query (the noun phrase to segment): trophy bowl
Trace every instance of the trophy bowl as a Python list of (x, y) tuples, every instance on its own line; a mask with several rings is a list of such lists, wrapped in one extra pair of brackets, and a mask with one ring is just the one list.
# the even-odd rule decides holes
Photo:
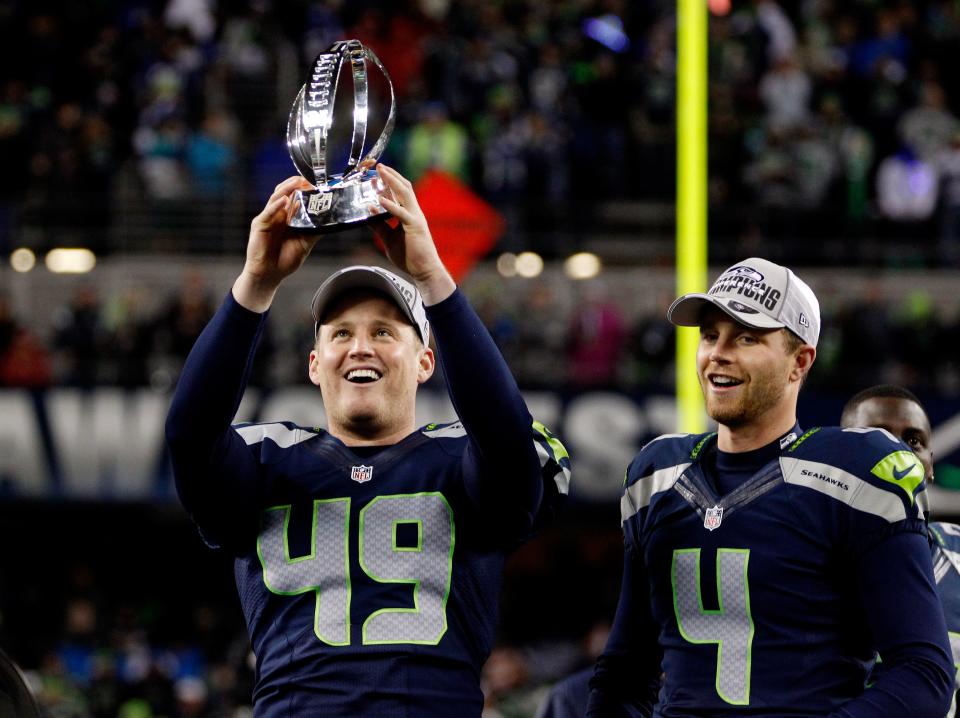
[[(315, 189), (296, 191), (288, 212), (287, 225), (301, 232), (332, 232), (374, 219), (387, 212), (379, 203), (378, 190), (382, 189), (382, 183), (374, 167), (385, 149), (394, 128), (396, 107), (394, 89), (388, 73), (377, 56), (356, 39), (337, 42), (317, 56), (307, 79), (293, 103), (287, 125), (287, 145), (289, 154), (297, 170)], [(366, 152), (371, 107), (369, 65), (375, 66), (385, 79), (389, 94), (389, 109), (379, 136)], [(334, 135), (335, 107), (342, 70), (345, 64), (349, 64), (353, 87), (352, 133)], [(331, 156), (337, 156), (346, 160), (331, 173)], [(346, 147), (335, 147), (340, 135), (347, 137)]]

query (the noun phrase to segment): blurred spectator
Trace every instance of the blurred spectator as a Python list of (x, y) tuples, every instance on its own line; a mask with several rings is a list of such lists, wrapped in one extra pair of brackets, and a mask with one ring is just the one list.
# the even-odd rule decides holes
[(908, 293), (894, 313), (892, 330), (885, 353), (888, 358), (895, 360), (897, 373), (892, 379), (901, 385), (915, 385), (924, 377), (936, 381), (937, 366), (943, 360), (940, 356), (941, 324), (934, 304), (928, 293), (921, 288), (917, 288)]
[(184, 162), (184, 152), (187, 139), (187, 129), (183, 122), (173, 114), (158, 121), (156, 127), (148, 126), (139, 128), (134, 136), (134, 144), (140, 160), (139, 167), (141, 178), (144, 183), (148, 200), (171, 200), (182, 199), (188, 196), (187, 171)]
[[(668, 387), (672, 380), (671, 367), (674, 359), (675, 347), (675, 328), (666, 318), (665, 313), (639, 316), (629, 336), (626, 347), (629, 360), (628, 371), (625, 377), (628, 385), (643, 387)], [(664, 295), (660, 301), (660, 306), (668, 306), (673, 299), (673, 295)]]
[(960, 128), (960, 120), (946, 108), (946, 101), (943, 89), (939, 83), (933, 80), (926, 80), (921, 87), (921, 95), (919, 104), (904, 113), (899, 123), (898, 128), (901, 139), (916, 155), (925, 160), (930, 161), (943, 151)]
[(575, 309), (571, 318), (571, 328), (568, 338), (569, 381), (573, 386), (581, 388), (611, 385), (615, 383), (626, 339), (626, 331), (621, 311), (617, 305), (609, 299), (604, 288), (598, 285), (586, 288), (582, 301)]
[(951, 137), (949, 144), (935, 155), (933, 161), (938, 173), (940, 182), (940, 221), (939, 260), (946, 267), (960, 267), (960, 131), (955, 131)]
[(0, 387), (42, 387), (51, 384), (52, 372), (48, 352), (38, 338), (30, 331), (19, 325), (14, 316), (10, 299), (6, 294), (0, 291)]
[(109, 336), (109, 342), (114, 360), (112, 382), (121, 387), (130, 389), (148, 385), (149, 381), (148, 361), (150, 357), (152, 341), (152, 329), (144, 312), (142, 292), (137, 289), (131, 289), (109, 300), (104, 311), (104, 324)]
[(158, 380), (165, 384), (172, 385), (190, 350), (202, 330), (213, 314), (215, 308), (211, 299), (203, 275), (197, 272), (188, 272), (184, 277), (179, 291), (160, 312), (153, 329), (153, 352), (160, 364), (154, 371), (158, 374)]
[(797, 41), (795, 29), (791, 20), (776, 0), (755, 0), (757, 22), (766, 35), (768, 40), (767, 53), (771, 63), (776, 64), (790, 57), (795, 53)]
[(523, 387), (554, 387), (563, 385), (567, 377), (567, 368), (562, 360), (566, 350), (566, 335), (568, 328), (562, 303), (556, 291), (544, 281), (534, 281), (522, 302), (523, 310), (516, 314), (517, 345), (514, 351), (507, 355), (509, 361)]
[(935, 166), (919, 157), (907, 147), (903, 147), (899, 152), (882, 160), (877, 172), (877, 203), (883, 216), (896, 221), (915, 221), (928, 219), (932, 216), (937, 204), (938, 194), (938, 180)]
[(766, 120), (771, 131), (782, 132), (804, 127), (810, 119), (810, 105), (813, 89), (813, 85), (810, 78), (795, 55), (786, 54), (780, 56), (760, 81), (759, 92), (767, 111)]
[(483, 713), (484, 718), (525, 718), (534, 712), (541, 696), (530, 683), (527, 662), (522, 652), (517, 647), (495, 647), (483, 667), (481, 683), (485, 698)]
[(107, 348), (105, 327), (102, 322), (100, 300), (96, 289), (89, 285), (81, 285), (73, 294), (68, 304), (58, 309), (54, 321), (54, 338), (53, 345), (62, 366), (64, 384), (83, 388), (91, 388), (99, 382), (100, 372), (103, 365), (101, 358)]
[(892, 324), (888, 305), (883, 296), (883, 286), (880, 281), (870, 284), (864, 296), (844, 307), (837, 318), (841, 331), (842, 375), (840, 379), (842, 385), (860, 385), (867, 386), (888, 381), (884, 374), (884, 362), (877, 362), (877, 357), (887, 356), (892, 334)]
[(185, 152), (186, 164), (192, 180), (192, 185), (198, 192), (201, 198), (222, 198), (231, 186), (236, 169), (237, 160), (235, 147), (237, 140), (237, 126), (225, 111), (214, 110), (207, 113), (200, 129), (191, 133), (186, 141)]
[(164, 14), (164, 20), (168, 27), (175, 29), (183, 27), (187, 28), (195, 41), (202, 44), (211, 40), (216, 32), (216, 20), (214, 16), (214, 3), (210, 0), (171, 0), (167, 4)]
[(464, 128), (449, 118), (447, 110), (441, 102), (431, 101), (423, 104), (420, 109), (420, 120), (410, 129), (406, 142), (406, 149), (404, 159), (405, 174), (414, 182), (428, 170), (433, 169), (451, 174), (463, 181), (468, 180), (468, 139)]

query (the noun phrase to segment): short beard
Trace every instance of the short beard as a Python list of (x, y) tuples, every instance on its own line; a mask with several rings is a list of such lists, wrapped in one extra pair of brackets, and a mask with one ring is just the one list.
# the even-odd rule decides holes
[(383, 418), (379, 412), (369, 412), (371, 413), (357, 414), (349, 416), (341, 417), (340, 424), (354, 434), (363, 437), (374, 437), (382, 430), (384, 423)]
[(759, 385), (753, 384), (754, 389), (745, 396), (735, 406), (725, 406), (714, 408), (707, 406), (708, 414), (715, 421), (730, 428), (737, 428), (754, 422), (778, 404), (782, 397), (782, 392), (778, 392), (771, 382), (764, 382)]

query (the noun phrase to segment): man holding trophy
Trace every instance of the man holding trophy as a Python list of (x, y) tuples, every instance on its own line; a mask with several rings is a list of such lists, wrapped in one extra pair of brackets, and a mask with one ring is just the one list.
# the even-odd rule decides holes
[[(388, 166), (373, 166), (386, 143), (382, 136), (369, 155), (351, 151), (351, 169), (330, 178), (325, 175), (325, 117), (299, 117), (314, 110), (301, 98), (335, 93), (340, 64), (351, 63), (355, 95), (365, 83), (356, 58), (370, 60), (373, 54), (354, 40), (331, 48), (339, 63), (318, 89), (308, 83), (295, 104), (290, 127), (309, 125), (303, 145), (291, 141), (291, 155), (303, 175), (282, 181), (252, 223), (243, 271), (189, 355), (172, 401), (166, 427), (179, 496), (207, 542), (234, 554), (236, 581), (256, 660), (255, 716), (480, 716), (483, 700), (478, 678), (493, 641), (504, 556), (551, 514), (569, 487), (569, 460), (560, 442), (530, 415), (509, 370), (481, 322), (443, 266), (410, 182)], [(316, 339), (308, 361), (309, 379), (320, 388), (328, 423), (326, 430), (283, 422), (231, 426), (262, 329), (280, 283), (304, 263), (321, 232), (370, 217), (394, 267), (413, 278), (411, 282), (381, 267), (353, 266), (334, 273), (319, 287), (312, 304)], [(430, 333), (443, 360), (450, 396), (461, 421), (416, 427), (414, 397), (436, 367)], [(393, 229), (382, 220), (386, 211), (400, 221)], [(320, 69), (322, 55), (310, 78), (324, 77)], [(305, 173), (297, 157), (311, 164)]]

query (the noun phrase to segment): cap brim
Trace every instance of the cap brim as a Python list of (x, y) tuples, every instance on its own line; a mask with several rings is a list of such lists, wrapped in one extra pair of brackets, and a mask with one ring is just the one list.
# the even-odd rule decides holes
[(366, 267), (355, 267), (342, 270), (323, 283), (314, 296), (311, 307), (313, 317), (317, 330), (329, 306), (343, 293), (354, 290), (370, 290), (382, 292), (390, 297), (401, 310), (422, 339), (422, 332), (406, 300), (394, 284), (384, 276)]
[(708, 306), (714, 306), (720, 309), (737, 322), (752, 328), (763, 329), (771, 329), (784, 328), (784, 324), (759, 311), (744, 307), (747, 311), (735, 309), (731, 305), (736, 300), (713, 297), (709, 295), (700, 293), (691, 293), (683, 296), (674, 301), (668, 310), (667, 317), (670, 322), (678, 326), (699, 326), (704, 309)]

